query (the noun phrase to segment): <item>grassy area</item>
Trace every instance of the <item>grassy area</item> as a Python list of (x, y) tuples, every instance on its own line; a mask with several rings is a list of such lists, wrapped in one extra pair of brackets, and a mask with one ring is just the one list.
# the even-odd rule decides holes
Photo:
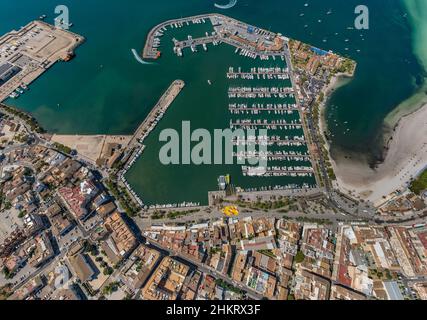
[(16, 135), (15, 134), (14, 140), (19, 143), (26, 143), (28, 142), (30, 137), (26, 134), (24, 133), (20, 133)]
[(85, 241), (83, 245), (85, 254), (86, 253), (89, 253), (95, 257), (99, 255), (98, 247), (96, 245), (92, 244), (88, 241)]
[(419, 195), (425, 190), (427, 189), (427, 170), (425, 170), (418, 178), (413, 181), (412, 182), (410, 186), (410, 190), (416, 194)]
[(71, 154), (72, 150), (72, 149), (64, 145), (57, 142), (56, 142), (53, 144), (56, 149), (62, 153), (69, 155)]
[(186, 216), (190, 214), (198, 212), (200, 210), (189, 210), (185, 211), (172, 211), (167, 214), (167, 218), (170, 219), (175, 219)]
[(153, 213), (151, 217), (153, 220), (168, 219), (173, 219), (171, 220), (177, 219), (181, 217), (184, 217), (191, 214), (199, 212), (198, 208), (193, 210), (179, 211), (172, 211), (168, 212), (164, 211), (157, 211)]
[(352, 60), (346, 58), (340, 67), (340, 68), (336, 70), (337, 72), (344, 73), (352, 74), (353, 73), (356, 66), (356, 62)]
[(114, 269), (106, 262), (105, 262), (103, 257), (101, 256), (97, 256), (95, 259), (95, 261), (99, 263), (103, 270), (102, 271), (103, 275), (108, 276), (106, 275), (111, 275), (114, 271)]
[(241, 295), (243, 294), (242, 290), (239, 289), (229, 284), (221, 279), (216, 279), (215, 284), (216, 282), (216, 285), (223, 288), (227, 290)]
[[(7, 210), (11, 208), (11, 206), (10, 202), (7, 201), (5, 196), (3, 192), (3, 183), (1, 183), (0, 186), (0, 212), (4, 211), (2, 210)], [(4, 204), (4, 208), (2, 208), (3, 206)]]
[[(318, 133), (318, 136), (320, 144), (320, 150), (319, 150), (322, 154), (326, 168), (328, 176), (330, 180), (336, 180), (336, 176), (334, 172), (332, 164), (330, 160), (329, 153), (326, 147), (328, 145), (327, 144), (324, 138), (321, 134), (319, 126), (319, 120), (321, 115), (320, 112), (320, 104), (323, 103), (324, 97), (324, 93), (320, 94), (318, 100), (313, 104), (312, 109), (312, 117), (314, 126), (315, 126)], [(320, 173), (318, 177), (323, 178), (321, 174)], [(324, 183), (323, 180), (322, 183)]]
[(295, 219), (299, 222), (314, 223), (321, 225), (331, 225), (333, 224), (332, 221), (328, 220), (329, 219), (313, 218), (303, 217), (299, 217)]
[(213, 255), (218, 253), (222, 253), (222, 249), (221, 248), (211, 247), (210, 250), (210, 254)]
[(151, 216), (151, 219), (156, 220), (164, 219), (165, 217), (165, 212), (159, 211), (154, 212)]
[(24, 218), (26, 215), (27, 214), (25, 210), (21, 211), (20, 211), (18, 215), (18, 218)]
[(12, 285), (10, 284), (8, 284), (0, 288), (0, 300), (6, 300), (12, 293)]
[(296, 256), (295, 257), (295, 263), (302, 263), (304, 261), (305, 257), (305, 256), (302, 251), (298, 251)]
[(393, 280), (394, 278), (390, 270), (386, 269), (381, 271), (376, 269), (369, 269), (370, 278), (371, 276), (373, 279), (377, 279), (387, 281)]

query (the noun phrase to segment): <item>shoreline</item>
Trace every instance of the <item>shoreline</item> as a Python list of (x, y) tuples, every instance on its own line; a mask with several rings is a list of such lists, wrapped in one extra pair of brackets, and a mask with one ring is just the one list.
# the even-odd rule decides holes
[[(328, 129), (328, 126), (325, 115), (327, 104), (331, 96), (336, 90), (350, 82), (354, 75), (344, 73), (340, 73), (333, 76), (328, 85), (323, 91), (324, 97), (323, 101), (319, 104), (319, 114), (318, 125), (320, 132), (320, 134), (326, 143), (325, 146), (329, 153), (330, 149), (330, 145), (329, 141), (325, 135)], [(333, 160), (330, 154), (331, 162)]]
[(427, 162), (427, 102), (419, 108), (401, 117), (392, 130), (385, 146), (387, 151), (383, 162), (379, 163), (377, 167), (373, 169), (369, 165), (367, 157), (361, 154), (337, 153), (332, 160), (337, 179), (334, 183), (336, 187), (359, 199), (371, 201), (374, 205), (379, 206), (397, 191), (404, 191), (408, 186), (410, 181), (418, 175), (425, 169)]
[(402, 191), (407, 188), (411, 180), (421, 173), (427, 166), (427, 83), (417, 90), (411, 97), (404, 101), (397, 107), (383, 120), (382, 147), (384, 151), (384, 160), (373, 169), (369, 164), (368, 156), (358, 153), (354, 153), (347, 151), (339, 151), (331, 152), (331, 144), (325, 134), (328, 128), (326, 113), (327, 104), (333, 92), (351, 80), (350, 75), (340, 74), (332, 78), (328, 86), (324, 91), (325, 96), (323, 101), (319, 106), (319, 115), (318, 124), (321, 136), (324, 140), (336, 177), (332, 186), (358, 199), (369, 201), (378, 206), (384, 202), (398, 190)]
[(384, 151), (383, 158), (386, 159), (390, 145), (394, 137), (395, 133), (403, 119), (415, 113), (421, 109), (424, 108), (427, 103), (427, 77), (423, 80), (425, 81), (424, 85), (419, 88), (413, 95), (401, 103), (387, 115), (383, 122), (383, 125), (381, 135), (381, 146)]
[(111, 150), (108, 150), (112, 145), (120, 150), (129, 143), (131, 136), (127, 135), (71, 135), (49, 134), (51, 142), (61, 144), (77, 151), (79, 155), (87, 161), (93, 164), (96, 164), (103, 159), (108, 159), (113, 157), (114, 155)]
[[(424, 82), (409, 98), (402, 102), (387, 115), (383, 122), (379, 138), (382, 154), (381, 161), (376, 164), (375, 168), (370, 168), (369, 161), (366, 155), (337, 151), (331, 159), (337, 178), (336, 186), (361, 199), (372, 201), (377, 207), (393, 196), (396, 190), (405, 190), (412, 179), (416, 177), (427, 168), (427, 77)], [(410, 15), (414, 32), (414, 53), (418, 58), (421, 65), (427, 66), (424, 43), (425, 35), (425, 21), (417, 4), (404, 0), (404, 4)], [(327, 121), (323, 117), (321, 121)]]

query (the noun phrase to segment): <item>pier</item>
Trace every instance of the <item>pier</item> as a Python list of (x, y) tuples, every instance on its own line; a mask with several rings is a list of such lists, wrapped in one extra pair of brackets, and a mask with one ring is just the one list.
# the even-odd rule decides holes
[(209, 20), (216, 14), (203, 14), (205, 15), (200, 15), (184, 18), (168, 20), (154, 27), (149, 33), (147, 37), (142, 55), (144, 59), (156, 59), (160, 57), (160, 52), (158, 49), (159, 39), (163, 34), (163, 32), (168, 28), (174, 28), (174, 26), (180, 26), (187, 25), (191, 22), (196, 21), (204, 21)]
[(142, 154), (145, 148), (144, 141), (148, 136), (156, 127), (170, 106), (185, 86), (184, 80), (175, 80), (168, 88), (157, 103), (136, 130), (124, 151), (123, 164), (123, 169), (118, 174), (119, 181), (124, 185), (134, 200), (142, 207), (144, 207), (143, 201), (126, 180), (125, 176), (127, 172)]
[(214, 36), (208, 36), (200, 38), (194, 38), (196, 39), (191, 38), (187, 40), (181, 41), (177, 41), (177, 40), (174, 42), (176, 51), (177, 50), (181, 50), (181, 51), (186, 48), (192, 48), (194, 52), (197, 46), (202, 46), (213, 43), (215, 45), (219, 44), (222, 40), (220, 36), (216, 35), (212, 35)]
[(143, 141), (151, 130), (149, 129), (154, 129), (153, 124), (157, 124), (157, 121), (160, 120), (159, 117), (162, 117), (167, 110), (185, 86), (184, 81), (180, 80), (175, 80), (165, 92), (143, 122), (142, 122), (133, 135), (128, 147), (132, 147), (142, 139)]

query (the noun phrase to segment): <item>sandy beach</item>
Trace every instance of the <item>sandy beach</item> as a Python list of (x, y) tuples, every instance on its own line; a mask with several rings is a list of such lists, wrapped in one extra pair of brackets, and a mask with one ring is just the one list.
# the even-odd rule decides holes
[(410, 180), (418, 175), (427, 165), (427, 103), (422, 108), (400, 119), (397, 125), (391, 141), (389, 145), (389, 150), (386, 156), (385, 161), (374, 170), (368, 166), (366, 159), (341, 156), (333, 161), (335, 172), (337, 176), (337, 186), (357, 197), (367, 200), (372, 201), (375, 205), (379, 205), (386, 200), (383, 198), (397, 190), (401, 190), (405, 188)]
[(69, 147), (75, 150), (82, 156), (87, 160), (93, 163), (100, 159), (105, 152), (106, 146), (110, 143), (116, 143), (125, 146), (130, 142), (131, 136), (121, 136), (99, 135), (56, 135), (56, 134), (51, 137), (51, 141), (60, 143)]
[[(374, 170), (369, 167), (366, 160), (358, 156), (340, 154), (333, 163), (337, 177), (337, 183), (341, 190), (345, 190), (362, 199), (370, 200), (377, 206), (386, 201), (384, 198), (397, 190), (401, 190), (407, 187), (410, 180), (420, 174), (427, 166), (427, 81), (422, 88), (410, 98), (403, 102), (385, 118), (384, 123), (386, 127), (395, 129), (385, 135), (393, 134), (388, 146), (388, 152), (383, 163)], [(426, 1), (417, 1), (405, 0), (404, 4), (413, 20), (414, 34), (413, 44), (415, 53), (422, 65), (427, 69), (427, 48), (425, 39), (427, 32), (424, 6)]]

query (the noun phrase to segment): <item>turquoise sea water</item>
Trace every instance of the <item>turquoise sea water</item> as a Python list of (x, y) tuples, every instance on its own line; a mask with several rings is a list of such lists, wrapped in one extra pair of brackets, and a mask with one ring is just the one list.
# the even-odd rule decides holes
[[(31, 85), (31, 90), (19, 99), (7, 102), (34, 113), (45, 128), (52, 132), (90, 134), (131, 134), (171, 82), (178, 78), (185, 80), (187, 87), (168, 112), (159, 127), (147, 141), (147, 152), (129, 174), (129, 181), (151, 202), (170, 202), (183, 200), (205, 201), (206, 191), (216, 188), (216, 175), (227, 172), (228, 168), (185, 167), (181, 172), (163, 169), (157, 160), (155, 151), (149, 152), (149, 148), (156, 148), (159, 129), (179, 126), (182, 120), (192, 120), (195, 126), (212, 129), (219, 123), (229, 124), (220, 110), (226, 102), (221, 94), (225, 75), (223, 68), (238, 65), (242, 63), (229, 47), (217, 47), (206, 54), (188, 54), (182, 60), (168, 54), (153, 65), (141, 65), (135, 59), (130, 49), (142, 50), (147, 33), (153, 26), (167, 19), (209, 12), (220, 12), (244, 21), (353, 58), (358, 62), (357, 72), (353, 80), (335, 92), (328, 104), (327, 118), (335, 150), (350, 150), (378, 156), (379, 150), (377, 143), (383, 120), (390, 111), (413, 94), (422, 85), (425, 74), (422, 57), (426, 54), (424, 37), (426, 29), (423, 17), (427, 12), (424, 0), (370, 0), (366, 2), (370, 10), (370, 29), (363, 31), (350, 29), (354, 24), (354, 8), (361, 3), (357, 0), (262, 0), (239, 0), (235, 7), (225, 11), (215, 8), (212, 0), (159, 0), (155, 2), (133, 0), (115, 1), (70, 1), (61, 1), (70, 8), (70, 19), (74, 24), (73, 31), (86, 37), (86, 43), (78, 49), (76, 59), (68, 63), (59, 63)], [(16, 29), (43, 14), (48, 14), (47, 22), (53, 22), (56, 1), (3, 0), (0, 5), (0, 34)], [(214, 86), (206, 86), (207, 79), (213, 80)]]

